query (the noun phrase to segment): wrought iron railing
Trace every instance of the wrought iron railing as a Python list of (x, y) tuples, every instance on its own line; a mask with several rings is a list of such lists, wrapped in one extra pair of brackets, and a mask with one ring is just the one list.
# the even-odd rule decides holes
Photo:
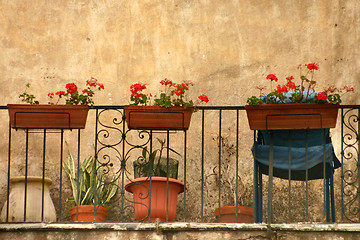
[[(259, 198), (267, 202), (267, 176), (263, 178), (264, 188), (260, 197), (258, 192), (254, 195), (254, 163), (251, 150), (256, 133), (249, 130), (244, 106), (227, 106), (199, 107), (198, 112), (194, 114), (188, 131), (164, 131), (128, 130), (123, 112), (123, 106), (95, 106), (89, 113), (86, 130), (15, 130), (9, 127), (6, 108), (2, 106), (0, 112), (3, 123), (0, 127), (3, 134), (1, 142), (1, 185), (3, 190), (0, 196), (0, 205), (3, 206), (1, 218), (3, 222), (14, 222), (31, 221), (26, 218), (34, 207), (27, 205), (29, 184), (27, 180), (29, 176), (41, 176), (41, 202), (40, 217), (34, 221), (49, 221), (45, 214), (47, 178), (51, 178), (50, 194), (54, 203), (57, 222), (70, 222), (69, 209), (72, 203), (71, 199), (72, 193), (69, 179), (63, 167), (63, 163), (68, 161), (68, 151), (74, 156), (75, 166), (79, 166), (90, 155), (95, 156), (97, 169), (101, 168), (104, 177), (102, 184), (98, 187), (117, 185), (117, 194), (105, 204), (110, 210), (106, 221), (119, 222), (149, 221), (154, 214), (150, 209), (145, 216), (135, 218), (133, 195), (125, 189), (132, 185), (144, 185), (145, 180), (135, 183), (133, 162), (137, 161), (143, 165), (147, 163), (149, 154), (159, 147), (159, 141), (165, 141), (163, 171), (170, 172), (170, 158), (176, 158), (179, 162), (179, 178), (184, 185), (184, 192), (179, 194), (176, 217), (171, 221), (215, 222), (222, 221), (214, 215), (220, 212), (219, 208), (233, 204), (238, 211), (243, 206), (252, 207)], [(360, 218), (360, 202), (359, 187), (360, 183), (359, 160), (359, 152), (360, 106), (341, 106), (337, 128), (330, 130), (335, 151), (342, 164), (341, 170), (335, 170), (334, 181), (336, 214), (338, 222), (358, 222)], [(282, 180), (274, 178), (274, 194), (271, 202), (273, 222), (324, 222), (324, 218), (322, 180), (315, 180), (307, 182)], [(12, 177), (25, 175), (22, 204), (22, 219), (13, 220), (11, 214), (11, 202)], [(153, 171), (150, 170), (150, 184), (147, 188), (150, 193), (141, 195), (139, 199), (146, 198), (152, 201), (154, 197), (150, 190), (155, 186)], [(167, 191), (164, 207), (169, 208), (170, 195)], [(170, 176), (165, 176), (165, 183), (168, 189), (170, 182)], [(172, 220), (167, 209), (164, 221)], [(264, 205), (264, 221), (268, 218), (266, 210), (268, 206)], [(304, 192), (305, 186), (308, 190), (306, 196)], [(234, 218), (240, 218), (240, 214), (236, 214)], [(93, 172), (96, 177), (98, 172)]]

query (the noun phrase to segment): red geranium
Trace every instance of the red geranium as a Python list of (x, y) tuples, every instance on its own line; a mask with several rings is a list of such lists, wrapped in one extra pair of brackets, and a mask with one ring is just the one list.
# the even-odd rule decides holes
[(277, 82), (278, 81), (278, 77), (277, 79), (276, 75), (272, 74), (268, 74), (270, 75), (267, 75), (266, 79), (269, 80), (269, 78), (272, 82), (273, 81)]
[(68, 93), (72, 94), (76, 92), (78, 88), (77, 88), (76, 84), (72, 83), (67, 83), (69, 84), (66, 84), (65, 88), (66, 88)]
[(322, 92), (318, 94), (318, 99), (321, 100), (326, 101), (328, 97), (324, 92)]
[(208, 103), (206, 102), (210, 102), (209, 101), (208, 97), (204, 94), (199, 96), (198, 95), (198, 99), (200, 99), (202, 101)]
[(288, 91), (288, 87), (287, 89), (286, 85), (280, 86), (282, 85), (278, 85), (277, 87), (277, 91), (280, 93), (284, 93)]
[(163, 79), (160, 83), (163, 85), (168, 86), (169, 84), (169, 86), (173, 85), (173, 82), (172, 81), (167, 79), (166, 77), (165, 79)]
[(296, 86), (294, 82), (290, 81), (288, 83), (287, 81), (286, 87), (289, 89), (296, 89)]
[[(183, 106), (184, 108), (189, 107), (193, 107), (195, 103), (191, 100), (189, 100), (186, 94), (189, 89), (193, 84), (187, 81), (180, 83), (176, 83), (166, 78), (162, 79), (159, 83), (165, 87), (165, 91), (155, 96), (152, 102), (152, 93), (145, 94), (141, 92), (147, 87), (145, 85), (140, 83), (136, 83), (130, 86), (131, 95), (130, 100), (132, 105), (143, 105), (152, 104), (156, 106), (166, 107), (179, 106)], [(202, 101), (207, 102), (209, 101), (206, 95), (202, 95), (198, 97)]]
[(317, 67), (319, 66), (314, 63), (309, 63), (311, 64), (305, 64), (309, 70), (318, 70), (319, 67)]

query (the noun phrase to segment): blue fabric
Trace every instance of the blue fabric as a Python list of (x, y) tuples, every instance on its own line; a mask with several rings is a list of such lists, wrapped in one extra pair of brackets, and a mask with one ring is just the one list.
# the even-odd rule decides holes
[[(282, 94), (287, 98), (282, 102), (287, 103), (295, 103), (289, 99), (294, 92), (292, 89), (291, 91), (289, 91)], [(310, 99), (312, 99), (316, 96), (314, 95), (320, 93), (320, 91), (309, 91), (309, 93), (308, 98), (307, 96), (308, 101)], [(305, 103), (306, 101), (307, 92), (308, 92), (307, 90), (304, 90), (303, 93), (303, 97), (302, 102)], [(264, 94), (266, 95), (260, 97), (260, 99), (262, 99), (268, 94)], [(265, 104), (264, 102), (263, 104)], [(328, 103), (328, 100), (327, 101)]]
[[(307, 165), (309, 169), (321, 163), (324, 161), (323, 134), (324, 134), (322, 129), (312, 129), (307, 130), (273, 130), (274, 138), (274, 168), (285, 170), (288, 170), (289, 166), (289, 131), (291, 136), (291, 170), (306, 170), (306, 131), (308, 131), (308, 161)], [(265, 131), (259, 131), (258, 141), (254, 145), (252, 148), (253, 155), (255, 160), (265, 165), (269, 166), (270, 140), (269, 132)], [(335, 168), (341, 166), (339, 161), (335, 156), (329, 133), (329, 128), (324, 131), (326, 135), (325, 142), (325, 149), (326, 163)]]
[[(274, 146), (289, 146), (289, 141), (291, 138), (291, 147), (305, 147), (306, 139), (306, 130), (308, 135), (308, 146), (314, 146), (323, 145), (324, 137), (325, 133), (325, 143), (331, 143), (330, 133), (330, 129), (307, 129), (309, 130), (303, 129), (296, 129), (294, 130), (279, 130), (273, 131), (274, 139)], [(264, 145), (270, 145), (270, 136), (269, 132), (265, 130), (261, 130), (259, 133), (260, 137), (263, 139)]]

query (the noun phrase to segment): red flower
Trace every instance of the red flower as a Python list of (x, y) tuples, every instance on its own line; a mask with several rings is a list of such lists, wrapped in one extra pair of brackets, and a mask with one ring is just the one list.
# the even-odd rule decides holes
[(144, 89), (146, 89), (146, 85), (144, 84), (138, 83), (136, 83), (130, 86), (130, 90), (132, 93), (136, 93), (143, 90)]
[(179, 96), (182, 94), (177, 90), (173, 90), (170, 92), (176, 95)]
[(318, 70), (318, 65), (314, 64), (316, 63), (311, 63), (309, 64), (305, 64), (309, 70)]
[(277, 82), (278, 80), (278, 78), (273, 74), (269, 74), (270, 75), (267, 75), (266, 79), (268, 80), (269, 78), (272, 82), (273, 81)]
[(132, 93), (132, 96), (136, 98), (140, 98), (142, 96), (138, 93)]
[(321, 100), (326, 101), (328, 97), (324, 92), (322, 92), (318, 95), (318, 99)]
[(88, 94), (89, 94), (89, 89), (85, 89), (82, 91), (85, 95), (85, 93)]
[(104, 89), (104, 85), (101, 83), (96, 84), (102, 89)]
[(289, 81), (289, 82), (286, 83), (288, 84), (284, 85), (289, 89), (296, 89), (296, 86), (294, 82)]
[(57, 95), (61, 95), (59, 96), (64, 95), (65, 95), (65, 91), (58, 91), (54, 94)]
[(67, 90), (67, 92), (71, 94), (77, 91), (77, 86), (73, 83), (67, 83), (69, 84), (65, 84), (67, 85), (65, 86)]
[(288, 91), (288, 89), (286, 85), (280, 86), (282, 85), (278, 85), (277, 87), (277, 91), (280, 93), (284, 93)]
[(197, 97), (202, 101), (208, 103), (206, 102), (210, 102), (209, 101), (208, 97), (204, 94)]
[(161, 84), (167, 86), (168, 85), (172, 86), (173, 84), (173, 82), (172, 81), (167, 79), (166, 77), (165, 79), (160, 82)]
[(290, 81), (294, 79), (294, 77), (292, 76), (290, 76), (285, 79), (289, 81)]
[(53, 96), (54, 94), (55, 93), (50, 93), (52, 92), (48, 93), (48, 96)]

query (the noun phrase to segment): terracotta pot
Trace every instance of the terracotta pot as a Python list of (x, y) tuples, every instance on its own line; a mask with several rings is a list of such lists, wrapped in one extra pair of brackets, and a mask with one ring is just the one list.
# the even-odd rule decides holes
[[(28, 176), (27, 179), (26, 207), (26, 217), (24, 221), (24, 217), (25, 181), (25, 176), (19, 176), (17, 177), (13, 177), (10, 179), (11, 187), (9, 198), (9, 207), (8, 222), (56, 222), (56, 213), (54, 205), (52, 200), (50, 196), (49, 187), (52, 182), (50, 178), (44, 178), (44, 206), (42, 207), (42, 177)], [(1, 221), (4, 222), (6, 221), (7, 208), (7, 202), (5, 202), (1, 214)], [(43, 220), (42, 217), (42, 210), (43, 208)]]
[(85, 105), (59, 105), (41, 104), (37, 105), (27, 104), (8, 104), (7, 106), (9, 114), (11, 127), (16, 129), (18, 128), (41, 129), (81, 129), (85, 128), (89, 106)]
[(126, 121), (129, 129), (152, 130), (187, 130), (190, 124), (191, 116), (194, 110), (192, 107), (185, 108), (179, 106), (167, 108), (158, 106), (140, 106), (128, 105), (124, 106)]
[[(106, 220), (108, 212), (107, 208), (102, 206), (97, 206), (96, 216), (94, 216), (94, 205), (79, 205), (81, 206), (76, 206), (71, 208), (70, 210), (70, 214), (73, 222), (102, 222)], [(77, 214), (77, 210), (78, 212), (78, 217)]]
[[(148, 221), (149, 211), (149, 191), (150, 183), (148, 177), (141, 177), (143, 178), (138, 178), (126, 184), (125, 189), (129, 192), (133, 193), (134, 200), (135, 216), (137, 220), (144, 221)], [(166, 210), (167, 202), (166, 204), (167, 190), (166, 192), (167, 178), (165, 177), (156, 177), (152, 177), (151, 194), (151, 216), (150, 220), (154, 223), (158, 217), (162, 222), (166, 221)], [(176, 179), (169, 178), (168, 201), (168, 221), (172, 221), (175, 217), (176, 213), (177, 199), (178, 194), (184, 192), (184, 184)]]
[[(236, 219), (236, 207), (234, 206), (225, 206), (220, 208), (220, 217), (220, 222), (225, 223), (254, 223), (254, 211), (252, 207), (238, 206), (238, 211), (237, 222)], [(217, 208), (216, 207), (215, 214), (215, 215), (218, 220), (219, 209)]]
[(310, 129), (329, 128), (333, 128), (336, 126), (339, 104), (323, 103), (296, 103), (292, 104), (272, 104), (250, 105), (245, 106), (250, 127), (251, 130), (270, 130), (293, 129)]

